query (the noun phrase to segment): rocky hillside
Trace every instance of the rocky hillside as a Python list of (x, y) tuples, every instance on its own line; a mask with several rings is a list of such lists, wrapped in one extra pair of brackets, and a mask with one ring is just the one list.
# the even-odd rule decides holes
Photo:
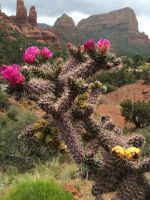
[(81, 44), (83, 41), (83, 39), (79, 33), (79, 32), (72, 18), (65, 14), (64, 14), (59, 18), (57, 19), (54, 25), (54, 31), (55, 29), (57, 33), (58, 32), (62, 45), (66, 45), (67, 42), (71, 42), (75, 44)]
[(148, 51), (150, 52), (150, 41), (148, 37), (148, 36), (143, 33), (140, 33), (138, 29), (138, 22), (135, 14), (133, 10), (129, 7), (118, 10), (105, 14), (98, 15), (94, 15), (80, 21), (77, 26), (75, 26), (73, 20), (68, 16), (64, 14), (62, 17), (57, 20), (54, 26), (55, 29), (59, 34), (63, 42), (68, 42), (72, 41), (76, 43), (77, 45), (80, 42), (84, 43), (83, 42), (91, 37), (97, 40), (101, 37), (105, 37), (109, 38), (112, 44), (113, 49), (118, 52), (122, 54), (145, 54), (145, 56)]
[(1, 26), (4, 25), (3, 23), (5, 22), (5, 26), (6, 24), (16, 29), (19, 32), (25, 36), (30, 39), (34, 39), (38, 42), (46, 43), (59, 47), (60, 45), (59, 39), (57, 34), (56, 33), (56, 32), (51, 29), (43, 30), (37, 23), (37, 14), (35, 6), (31, 6), (30, 11), (29, 9), (29, 14), (27, 14), (27, 10), (24, 4), (24, 1), (22, 0), (17, 0), (16, 9), (16, 16), (7, 17), (4, 13), (0, 12), (0, 16)]
[(53, 27), (49, 26), (45, 24), (37, 24), (37, 14), (35, 6), (31, 6), (28, 13), (24, 4), (24, 0), (17, 0), (16, 9), (16, 16), (7, 17), (4, 13), (0, 12), (0, 26), (4, 25), (3, 24), (3, 19), (5, 19), (6, 24), (8, 24), (24, 35), (28, 38), (36, 39), (36, 41), (51, 44), (57, 47), (62, 46), (60, 45), (66, 46), (66, 42), (71, 42), (75, 44), (81, 44), (90, 38), (97, 40), (101, 37), (108, 38), (111, 42), (113, 50), (123, 55), (131, 55), (140, 54), (149, 57), (150, 47), (150, 40), (145, 33), (140, 33), (138, 29), (138, 22), (136, 16), (134, 12), (131, 8), (125, 8), (111, 12), (106, 14), (94, 15), (80, 21), (76, 27), (72, 18), (65, 14), (64, 14), (59, 18), (56, 21)]

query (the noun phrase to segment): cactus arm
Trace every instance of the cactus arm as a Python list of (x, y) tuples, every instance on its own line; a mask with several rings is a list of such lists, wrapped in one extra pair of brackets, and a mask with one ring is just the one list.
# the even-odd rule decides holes
[(105, 129), (96, 122), (96, 120), (91, 117), (90, 118), (84, 119), (85, 129), (90, 132), (94, 134), (96, 137), (97, 135), (97, 140), (100, 142), (98, 142), (105, 150), (110, 152), (114, 146), (121, 145), (119, 146), (124, 146), (124, 145), (123, 141), (118, 138), (113, 132), (113, 131), (111, 132)]
[(137, 171), (142, 174), (148, 172), (150, 172), (150, 160), (146, 160), (146, 161), (137, 167)]
[(63, 115), (61, 116), (57, 116), (56, 119), (56, 123), (57, 123), (62, 135), (65, 142), (74, 158), (78, 164), (82, 163), (84, 159), (84, 153), (83, 148), (80, 143), (79, 138), (77, 138), (77, 136), (76, 132), (73, 127), (71, 122), (68, 118), (67, 116)]
[(143, 146), (145, 142), (145, 141), (144, 137), (140, 135), (135, 135), (134, 137), (130, 138), (127, 142), (127, 143), (129, 146), (133, 146), (139, 148), (143, 147)]

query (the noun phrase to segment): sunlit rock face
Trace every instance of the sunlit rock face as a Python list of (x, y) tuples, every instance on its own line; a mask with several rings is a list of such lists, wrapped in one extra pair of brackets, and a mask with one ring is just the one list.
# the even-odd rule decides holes
[(17, 26), (18, 30), (27, 37), (33, 39), (34, 39), (39, 42), (51, 44), (52, 45), (58, 47), (60, 46), (60, 43), (59, 38), (56, 32), (52, 29), (44, 30), (38, 26), (37, 21), (37, 13), (36, 9), (34, 5), (29, 9), (29, 14), (27, 14), (27, 10), (24, 4), (24, 0), (17, 0), (16, 7), (16, 16), (12, 16), (7, 18), (11, 20), (9, 21), (16, 26)]
[(16, 19), (15, 20), (18, 25), (20, 24), (24, 24), (27, 23), (27, 10), (24, 4), (24, 1), (22, 0), (17, 0), (16, 13)]

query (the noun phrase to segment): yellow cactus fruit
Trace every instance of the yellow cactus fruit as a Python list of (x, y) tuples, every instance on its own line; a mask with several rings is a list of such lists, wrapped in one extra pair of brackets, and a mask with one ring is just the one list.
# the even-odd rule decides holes
[(112, 154), (114, 154), (118, 157), (120, 158), (124, 158), (125, 156), (125, 149), (123, 147), (119, 146), (114, 146), (116, 147), (112, 148), (112, 152), (111, 150)]
[(95, 87), (100, 88), (102, 87), (102, 83), (99, 81), (95, 81)]
[(76, 100), (77, 105), (82, 109), (86, 108), (87, 104), (87, 101), (89, 97), (89, 94), (86, 92), (84, 93), (83, 94), (78, 96)]
[(45, 143), (48, 144), (49, 144), (54, 140), (50, 137), (52, 136), (47, 135), (45, 139)]
[(42, 140), (43, 138), (43, 133), (41, 132), (36, 132), (38, 133), (34, 134), (34, 137), (38, 140)]
[(42, 120), (39, 121), (34, 124), (34, 129), (35, 131), (45, 127), (49, 124), (48, 123), (47, 121), (42, 119)]
[(139, 158), (141, 154), (141, 150), (139, 148), (133, 147), (129, 147), (129, 148), (125, 150), (125, 155), (128, 160), (134, 160)]
[(59, 145), (59, 150), (63, 151), (67, 151), (67, 146), (62, 140)]

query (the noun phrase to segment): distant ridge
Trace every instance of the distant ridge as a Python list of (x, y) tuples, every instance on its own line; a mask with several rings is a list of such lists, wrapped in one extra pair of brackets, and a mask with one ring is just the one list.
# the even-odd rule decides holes
[(54, 25), (54, 29), (59, 33), (60, 39), (63, 44), (70, 42), (77, 44), (83, 43), (90, 38), (93, 38), (98, 41), (99, 37), (104, 37), (108, 38), (111, 42), (113, 49), (120, 54), (138, 54), (150, 56), (150, 40), (145, 33), (140, 33), (138, 27), (138, 22), (134, 10), (128, 7), (124, 8), (107, 13), (98, 15), (93, 15), (87, 18), (80, 21), (76, 27), (72, 18), (65, 14), (61, 17), (57, 19)]

